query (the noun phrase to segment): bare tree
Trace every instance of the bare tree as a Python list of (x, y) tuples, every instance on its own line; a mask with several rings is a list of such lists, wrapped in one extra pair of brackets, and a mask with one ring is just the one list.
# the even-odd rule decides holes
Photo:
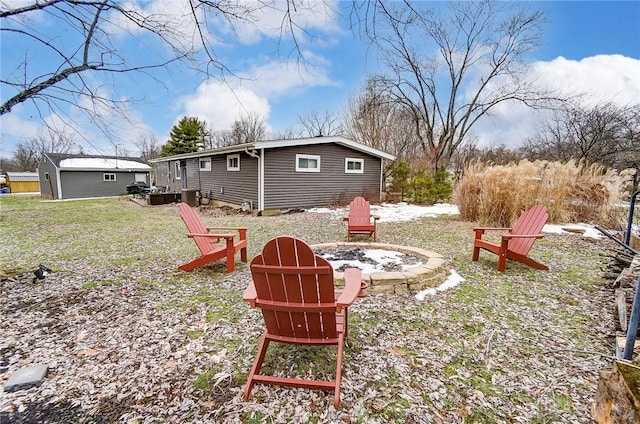
[(205, 147), (205, 149), (213, 149), (226, 146), (229, 146), (233, 144), (231, 130), (213, 130), (211, 126), (209, 131), (210, 135)]
[(14, 151), (12, 161), (12, 170), (19, 171), (33, 171), (37, 168), (43, 153), (34, 151), (29, 145), (31, 143), (19, 143)]
[(378, 81), (395, 101), (403, 107), (411, 117), (416, 137), (433, 170), (448, 163), (455, 151), (465, 140), (478, 120), (487, 115), (500, 103), (517, 101), (531, 107), (544, 107), (556, 99), (535, 89), (532, 81), (527, 79), (523, 66), (523, 60), (539, 43), (544, 15), (537, 11), (531, 12), (509, 3), (482, 1), (448, 3), (448, 8), (438, 3), (438, 12), (424, 9), (425, 3), (376, 1), (368, 2), (355, 9), (355, 16), (366, 23), (366, 33), (378, 49), (378, 56), (387, 66), (388, 74), (379, 77)]
[(275, 134), (273, 134), (273, 138), (276, 139), (293, 139), (298, 137), (298, 135), (296, 132), (293, 128), (286, 128), (282, 130), (281, 130)]
[(19, 143), (16, 147), (13, 153), (12, 168), (17, 171), (31, 171), (36, 169), (42, 157), (42, 153), (71, 153), (76, 149), (77, 145), (73, 132), (49, 128), (45, 128), (35, 137), (25, 142)]
[(266, 126), (263, 117), (256, 113), (249, 113), (251, 114), (244, 115), (232, 124), (231, 133), (231, 139), (233, 144), (237, 144), (252, 143), (264, 138), (266, 134)]
[(340, 117), (327, 111), (323, 114), (313, 109), (312, 111), (298, 118), (298, 122), (302, 129), (301, 133), (305, 136), (310, 137), (333, 136), (341, 134), (342, 130), (342, 126), (340, 122)]
[(466, 141), (460, 145), (452, 157), (450, 163), (450, 167), (453, 171), (454, 178), (458, 180), (462, 177), (465, 169), (472, 163), (483, 163), (493, 165), (505, 165), (518, 162), (525, 157), (523, 153), (520, 149), (513, 149), (503, 145), (484, 147), (481, 148), (477, 146), (476, 140)]
[(569, 104), (564, 108), (555, 112), (549, 119), (544, 122), (536, 135), (526, 140), (521, 150), (532, 158), (565, 161), (572, 159), (578, 161), (584, 160), (590, 163), (596, 163), (621, 170), (627, 168), (640, 169), (640, 104), (628, 107), (621, 107), (609, 102), (591, 107), (573, 104)]
[(410, 117), (379, 85), (377, 80), (371, 78), (366, 81), (364, 88), (349, 99), (349, 104), (344, 119), (344, 133), (346, 137), (410, 161), (416, 155), (415, 147), (417, 143)]
[(266, 130), (266, 125), (263, 117), (256, 113), (249, 113), (234, 121), (231, 126), (231, 129), (225, 130), (214, 130), (210, 128), (210, 136), (206, 147), (211, 149), (247, 143), (251, 143), (265, 138), (267, 133)]
[(141, 134), (138, 138), (136, 145), (140, 152), (140, 156), (147, 162), (152, 159), (160, 157), (161, 153), (161, 146), (156, 136), (150, 132), (146, 134)]
[[(65, 122), (78, 124), (77, 119), (67, 108), (72, 105), (85, 112), (85, 116), (107, 136), (111, 137), (107, 116), (116, 112), (126, 117), (126, 103), (137, 100), (111, 93), (117, 86), (113, 82), (104, 90), (105, 76), (130, 75), (131, 79), (143, 78), (161, 83), (157, 72), (177, 61), (189, 60), (192, 68), (203, 72), (203, 77), (225, 78), (233, 73), (217, 55), (213, 46), (227, 37), (237, 37), (236, 26), (255, 26), (265, 11), (274, 11), (282, 16), (280, 23), (280, 43), (286, 36), (296, 52), (300, 53), (296, 34), (304, 30), (295, 20), (303, 7), (293, 0), (244, 2), (200, 0), (186, 0), (167, 3), (177, 11), (155, 9), (152, 3), (123, 2), (116, 0), (32, 0), (31, 3), (0, 1), (1, 36), (5, 45), (16, 41), (16, 45), (25, 46), (24, 54), (12, 63), (4, 55), (0, 81), (2, 88), (0, 115), (8, 114), (15, 106), (31, 101), (44, 124), (48, 115), (60, 116)], [(145, 48), (145, 54), (128, 53), (124, 46), (131, 40), (121, 34), (136, 37)], [(40, 20), (44, 17), (47, 22), (45, 32)], [(57, 33), (48, 33), (50, 28), (57, 28)]]

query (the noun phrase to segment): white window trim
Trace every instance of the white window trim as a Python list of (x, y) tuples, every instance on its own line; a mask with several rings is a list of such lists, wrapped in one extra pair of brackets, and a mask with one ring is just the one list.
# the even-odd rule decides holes
[[(238, 154), (230, 154), (232, 155), (227, 155), (226, 159), (227, 165), (227, 171), (240, 171), (240, 155)], [(238, 163), (237, 167), (230, 166), (230, 160), (235, 159), (236, 157)]]
[[(318, 155), (296, 154), (296, 161), (295, 165), (296, 167), (296, 172), (320, 172), (321, 161), (321, 157)], [(317, 168), (302, 168), (298, 165), (300, 164), (300, 159), (312, 159), (317, 161)]]
[[(209, 158), (200, 158), (199, 161), (199, 167), (200, 171), (210, 171), (212, 170), (211, 163), (211, 159)], [(204, 168), (203, 166), (204, 163)]]
[(177, 180), (181, 180), (181, 166), (179, 161), (175, 161), (177, 162), (174, 162), (174, 167), (175, 179)]
[[(115, 182), (117, 178), (116, 175), (116, 173), (103, 173), (103, 181), (106, 182)], [(111, 176), (114, 178), (110, 178)], [(109, 179), (108, 177), (109, 176)]]
[[(364, 173), (364, 159), (360, 158), (347, 158), (349, 157), (345, 158), (345, 173), (362, 174)], [(349, 162), (360, 163), (361, 165), (360, 169), (348, 169), (348, 166)]]

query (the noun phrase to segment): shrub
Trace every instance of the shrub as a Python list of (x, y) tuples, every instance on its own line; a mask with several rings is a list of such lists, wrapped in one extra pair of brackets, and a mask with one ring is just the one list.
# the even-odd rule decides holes
[(401, 201), (404, 201), (405, 196), (410, 188), (410, 184), (409, 177), (411, 173), (411, 169), (408, 164), (405, 160), (401, 159), (396, 164), (391, 170), (392, 180), (391, 190), (395, 192), (401, 193)]
[(391, 188), (392, 191), (401, 194), (401, 201), (409, 200), (416, 203), (427, 203), (432, 204), (439, 201), (448, 201), (453, 191), (453, 187), (448, 172), (443, 168), (438, 169), (434, 175), (423, 168), (419, 168), (413, 172), (406, 161), (400, 160), (391, 171), (393, 178)]

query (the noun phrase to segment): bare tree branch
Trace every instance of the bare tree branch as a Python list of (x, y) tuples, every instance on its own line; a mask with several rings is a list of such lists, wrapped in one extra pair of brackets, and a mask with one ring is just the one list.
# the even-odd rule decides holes
[(474, 125), (499, 105), (506, 102), (519, 102), (534, 108), (548, 107), (565, 99), (536, 89), (523, 70), (525, 57), (538, 45), (544, 18), (541, 12), (528, 12), (516, 6), (486, 0), (471, 2), (453, 2), (434, 11), (427, 10), (422, 3), (390, 3), (379, 0), (366, 5), (365, 14), (367, 34), (379, 50), (379, 55), (385, 63), (388, 73), (377, 79), (388, 93), (412, 118), (416, 136), (422, 146), (423, 154), (430, 158), (433, 170), (448, 163), (458, 147), (468, 138)]
[[(297, 23), (299, 5), (295, 0), (242, 2), (226, 0), (184, 0), (184, 14), (153, 10), (151, 3), (113, 0), (32, 0), (31, 4), (15, 6), (10, 2), (0, 2), (0, 20), (4, 44), (16, 40), (27, 46), (23, 56), (18, 56), (13, 63), (4, 63), (0, 74), (2, 98), (0, 102), (0, 115), (8, 114), (17, 106), (28, 101), (35, 107), (45, 126), (50, 115), (71, 116), (70, 105), (86, 113), (86, 119), (94, 123), (109, 138), (109, 123), (102, 121), (97, 111), (106, 109), (126, 119), (131, 96), (117, 96), (109, 92), (118, 86), (104, 84), (104, 77), (128, 74), (133, 79), (142, 78), (162, 83), (158, 73), (178, 61), (186, 63), (205, 79), (214, 78), (224, 81), (227, 76), (236, 76), (231, 68), (221, 60), (213, 46), (219, 41), (233, 41), (226, 30), (239, 37), (235, 31), (238, 25), (248, 25), (258, 28), (258, 21), (268, 12), (282, 13), (280, 43), (286, 36), (293, 40), (293, 51), (303, 58), (297, 37), (301, 32), (308, 34), (303, 26)], [(155, 50), (145, 55), (130, 55), (122, 41), (134, 37)], [(43, 29), (33, 17), (45, 14), (48, 25)], [(219, 27), (221, 22), (228, 26), (223, 32)]]

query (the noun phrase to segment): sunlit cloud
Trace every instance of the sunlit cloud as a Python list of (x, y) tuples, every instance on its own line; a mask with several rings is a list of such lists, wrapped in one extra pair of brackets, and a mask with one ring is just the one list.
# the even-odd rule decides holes
[(181, 102), (183, 106), (181, 110), (186, 116), (196, 116), (207, 122), (216, 130), (228, 130), (233, 122), (249, 114), (257, 114), (267, 122), (271, 111), (271, 102), (282, 97), (301, 95), (306, 90), (312, 87), (337, 85), (329, 78), (328, 69), (322, 58), (318, 57), (312, 57), (318, 66), (309, 65), (305, 66), (293, 61), (287, 62), (271, 62), (261, 66), (256, 66), (230, 82), (211, 81), (200, 84), (194, 93), (183, 98)]
[[(186, 0), (155, 0), (153, 1), (130, 1), (123, 3), (122, 8), (130, 12), (129, 16), (137, 17), (148, 26), (153, 26), (175, 45), (179, 46), (187, 52), (190, 48), (200, 49), (202, 41), (210, 45), (223, 45), (232, 46), (236, 44), (248, 45), (257, 44), (266, 38), (280, 40), (284, 43), (298, 42), (300, 48), (311, 41), (325, 43), (335, 42), (335, 35), (344, 33), (337, 23), (337, 4), (336, 0), (328, 1), (305, 0), (297, 1), (294, 5), (284, 0), (278, 0), (271, 2), (258, 2), (254, 0), (241, 0), (223, 3), (220, 10), (198, 3), (195, 8)], [(116, 11), (112, 11), (106, 29), (110, 34), (124, 36), (143, 32), (142, 28), (130, 19)], [(322, 33), (324, 38), (309, 37), (309, 32)]]
[(531, 67), (531, 71), (535, 76), (539, 85), (549, 90), (565, 92), (571, 95), (583, 95), (581, 102), (588, 107), (603, 102), (611, 102), (620, 106), (624, 106), (640, 102), (640, 60), (618, 55), (597, 55), (577, 61), (559, 57), (549, 62), (536, 62)]
[[(175, 48), (182, 52), (190, 52), (198, 45), (200, 34), (198, 30), (196, 20), (203, 21), (202, 9), (192, 10), (187, 0), (156, 0), (151, 2), (131, 1), (121, 4), (122, 9), (128, 11), (126, 15), (118, 11), (113, 10), (104, 25), (104, 30), (111, 35), (124, 39), (130, 36), (136, 36), (145, 32), (149, 29), (161, 35), (164, 42), (168, 42)], [(206, 38), (206, 34), (202, 33), (208, 43), (214, 41)], [(143, 23), (145, 28), (141, 27), (139, 23)]]
[[(267, 4), (250, 0), (243, 0), (236, 3), (239, 10), (251, 11), (244, 16), (247, 19), (236, 19), (231, 23), (219, 14), (210, 27), (213, 32), (217, 32), (223, 39), (235, 38), (242, 44), (257, 44), (265, 38), (274, 39), (290, 42), (294, 39), (302, 45), (321, 39), (308, 37), (309, 32), (322, 33), (332, 40), (334, 34), (343, 33), (337, 22), (337, 4), (336, 0), (328, 1), (306, 0), (296, 1), (295, 4), (284, 0), (277, 0)], [(291, 21), (296, 23), (291, 25)]]
[[(197, 117), (207, 123), (212, 130), (229, 130), (233, 122), (248, 114), (256, 114), (266, 121), (270, 113), (270, 107), (267, 99), (246, 88), (230, 86), (218, 81), (210, 81), (201, 84), (193, 95), (186, 97), (182, 100), (184, 115)], [(181, 118), (177, 116), (176, 123)]]
[(334, 86), (339, 85), (329, 76), (330, 64), (326, 59), (305, 50), (305, 63), (290, 61), (285, 62), (273, 61), (263, 65), (253, 67), (244, 73), (238, 83), (242, 86), (270, 99), (286, 96), (292, 96), (303, 92), (310, 87), (325, 86)]
[[(575, 97), (578, 102), (587, 107), (609, 102), (622, 107), (640, 103), (640, 60), (618, 55), (597, 55), (577, 61), (559, 57), (549, 62), (535, 62), (528, 67), (530, 74), (539, 88), (559, 95)], [(503, 144), (509, 147), (519, 147), (525, 139), (534, 135), (544, 119), (549, 117), (549, 113), (534, 111), (519, 103), (513, 102), (505, 102), (492, 109), (492, 116), (483, 118), (474, 127), (474, 132), (481, 146), (495, 146)]]

